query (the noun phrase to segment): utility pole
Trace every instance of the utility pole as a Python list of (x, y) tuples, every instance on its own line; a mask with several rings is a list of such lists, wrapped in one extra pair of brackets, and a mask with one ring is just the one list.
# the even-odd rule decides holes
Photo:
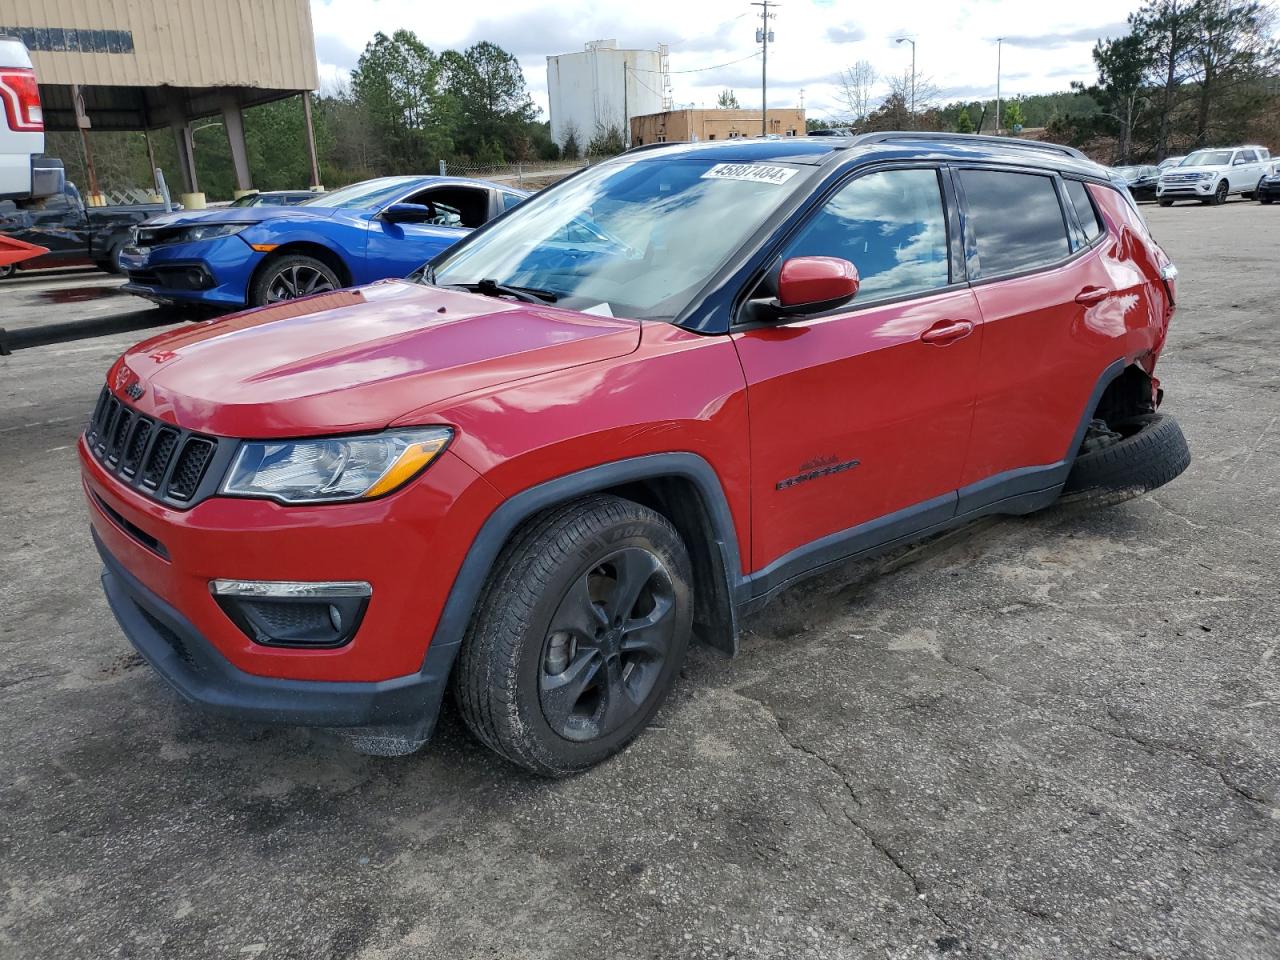
[(768, 132), (767, 107), (767, 55), (768, 45), (774, 36), (769, 26), (769, 20), (776, 18), (776, 14), (770, 13), (770, 6), (775, 8), (780, 5), (770, 0), (764, 0), (750, 4), (762, 8), (761, 15), (762, 27), (757, 29), (756, 36), (758, 42), (762, 43), (762, 107), (761, 130), (762, 136), (767, 136)]
[(997, 85), (996, 108), (996, 135), (999, 136), (1001, 128), (1001, 73), (1002, 37), (997, 37)]
[(628, 65), (625, 58), (626, 55), (624, 51), (623, 56), (623, 87), (624, 109), (623, 113), (624, 131), (624, 148), (629, 149), (631, 145), (628, 90)]
[(911, 125), (913, 130), (916, 125), (916, 42), (913, 38), (905, 37), (896, 38), (896, 43), (910, 42), (912, 51), (910, 94), (910, 103)]

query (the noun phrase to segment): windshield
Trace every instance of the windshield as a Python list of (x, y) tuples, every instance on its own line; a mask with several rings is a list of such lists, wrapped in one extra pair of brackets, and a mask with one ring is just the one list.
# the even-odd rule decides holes
[(1187, 156), (1179, 166), (1225, 166), (1229, 164), (1231, 159), (1231, 152), (1223, 150), (1199, 151)]
[(1145, 172), (1145, 168), (1136, 166), (1124, 166), (1114, 168), (1115, 172), (1125, 179), (1133, 179), (1139, 177)]
[(319, 196), (312, 200), (305, 201), (302, 205), (345, 208), (367, 208), (378, 207), (395, 199), (417, 178), (409, 177), (387, 177), (365, 181)]
[(424, 273), (438, 285), (471, 285), (487, 279), (506, 286), (530, 288), (556, 295), (556, 304), (583, 311), (645, 319), (671, 319), (679, 314), (720, 267), (792, 192), (799, 169), (782, 165), (719, 163), (706, 159), (635, 159), (610, 162), (580, 175), (547, 194), (535, 196)]

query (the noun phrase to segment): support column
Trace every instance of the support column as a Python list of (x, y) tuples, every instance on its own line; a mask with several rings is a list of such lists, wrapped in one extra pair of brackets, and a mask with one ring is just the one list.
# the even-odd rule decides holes
[(244, 135), (243, 117), (239, 103), (230, 97), (224, 104), (222, 110), (224, 125), (229, 144), (237, 186), (237, 197), (253, 190)]
[(318, 161), (315, 141), (310, 91), (303, 91), (302, 98), (306, 131), (306, 142), (311, 171), (311, 180), (310, 187), (314, 190), (322, 190), (318, 165)]
[(181, 95), (173, 90), (168, 99), (168, 121), (175, 137), (179, 164), (185, 189), (180, 199), (186, 209), (203, 209), (205, 205), (204, 195), (199, 190), (191, 123), (186, 115), (185, 102)]
[(174, 134), (177, 148), (179, 164), (183, 182), (186, 192), (193, 193), (198, 192), (198, 180), (194, 160), (194, 145), (191, 124), (185, 120), (171, 124)]
[(161, 199), (154, 148), (149, 129), (145, 127), (142, 132), (144, 137), (153, 184), (153, 194), (156, 202), (162, 202)]

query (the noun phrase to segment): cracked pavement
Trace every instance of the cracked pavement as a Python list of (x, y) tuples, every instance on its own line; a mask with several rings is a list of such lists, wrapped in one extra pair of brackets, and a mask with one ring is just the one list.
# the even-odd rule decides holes
[[(548, 783), (516, 772), (472, 741), (451, 709), (428, 749), (407, 759), (362, 758), (316, 734), (242, 727), (192, 714), (130, 651), (103, 602), (80, 499), (73, 444), (110, 361), (136, 334), (26, 350), (0, 360), (0, 513), (8, 537), (0, 561), (0, 884), (0, 958), (435, 958), (498, 957), (1027, 958), (1248, 960), (1280, 957), (1280, 522), (1279, 210), (1235, 201), (1222, 207), (1142, 208), (1181, 270), (1181, 305), (1159, 373), (1194, 453), (1189, 472), (1159, 492), (1104, 511), (1060, 506), (1032, 517), (994, 519), (795, 588), (750, 623), (738, 660), (696, 648), (656, 726), (619, 758), (577, 779)], [(0, 327), (73, 318), (76, 305), (46, 306), (0, 293)], [(119, 282), (85, 274), (84, 286)]]

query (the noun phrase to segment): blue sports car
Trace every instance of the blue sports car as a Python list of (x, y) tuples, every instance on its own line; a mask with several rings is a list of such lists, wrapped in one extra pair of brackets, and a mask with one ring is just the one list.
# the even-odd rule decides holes
[(374, 179), (343, 188), (293, 207), (237, 207), (165, 214), (140, 224), (120, 256), (121, 268), (129, 275), (125, 290), (155, 301), (232, 308), (270, 303), (387, 278), (404, 277), (466, 234), (528, 197), (526, 192), (481, 181), (446, 177), (403, 176)]

